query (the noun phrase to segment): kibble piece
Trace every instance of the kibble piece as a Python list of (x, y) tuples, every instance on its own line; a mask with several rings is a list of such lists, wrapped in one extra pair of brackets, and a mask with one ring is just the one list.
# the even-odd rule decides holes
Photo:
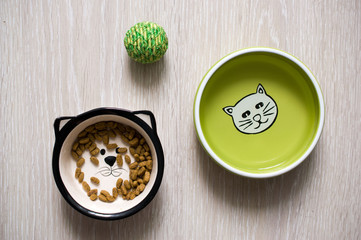
[(135, 153), (137, 154), (134, 154), (134, 157), (136, 161), (139, 161), (139, 154)]
[(92, 132), (95, 128), (95, 126), (93, 125), (91, 125), (86, 128), (85, 129), (86, 132)]
[(131, 147), (129, 149), (130, 153), (134, 156), (135, 152), (135, 148)]
[(86, 151), (85, 150), (85, 145), (84, 144), (80, 144), (79, 147), (82, 152)]
[(119, 154), (118, 153), (116, 157), (116, 161), (118, 165), (118, 166), (122, 166), (123, 164), (123, 160), (121, 155)]
[(140, 156), (139, 159), (139, 161), (144, 161), (145, 159), (145, 157), (144, 156)]
[(146, 163), (146, 167), (148, 170), (152, 170), (152, 164), (153, 166), (152, 161), (153, 160), (148, 160)]
[(147, 157), (151, 154), (149, 152), (145, 152), (144, 155), (146, 157)]
[(87, 195), (90, 196), (94, 194), (97, 195), (98, 190), (97, 189), (93, 189), (89, 191), (88, 191)]
[(143, 177), (143, 175), (146, 171), (145, 167), (142, 167), (138, 170), (137, 175), (141, 177), (142, 175)]
[(150, 150), (149, 146), (147, 146), (149, 145), (145, 143), (144, 145), (143, 143), (143, 146), (146, 152), (149, 152)]
[(111, 143), (113, 144), (107, 144), (106, 148), (107, 147), (109, 149), (114, 149), (118, 147), (119, 146), (115, 143)]
[(98, 134), (94, 134), (95, 139), (99, 141), (102, 141), (102, 137)]
[(75, 142), (72, 147), (72, 148), (74, 151), (78, 148), (79, 144), (79, 142)]
[(104, 131), (100, 131), (97, 133), (101, 136), (107, 135), (108, 133), (108, 131), (106, 130), (102, 130)]
[(145, 152), (145, 149), (143, 148), (142, 147), (140, 155), (143, 156)]
[(139, 185), (142, 184), (143, 184), (143, 179), (139, 178), (138, 177), (137, 181)]
[(116, 134), (120, 136), (121, 134), (121, 133), (118, 128), (114, 128), (113, 130)]
[(98, 130), (103, 130), (107, 127), (106, 126), (105, 122), (99, 122), (95, 124), (95, 128)]
[(140, 192), (143, 192), (145, 188), (145, 184), (140, 184), (139, 187)]
[(121, 134), (120, 136), (123, 141), (127, 143), (129, 142), (128, 138), (123, 135), (125, 134)]
[(97, 148), (95, 149), (92, 151), (91, 152), (92, 157), (93, 156), (97, 155), (100, 151), (100, 150), (101, 149)]
[(138, 182), (136, 181), (132, 181), (131, 185), (132, 185), (133, 188), (137, 188), (138, 186)]
[(130, 142), (129, 140), (129, 144), (133, 147), (138, 146), (139, 140), (138, 138), (133, 138)]
[(133, 200), (136, 196), (134, 192), (131, 192), (130, 196), (130, 200)]
[(139, 155), (141, 152), (142, 146), (140, 145), (135, 149), (135, 153), (137, 153)]
[(87, 137), (85, 138), (81, 138), (79, 141), (80, 144), (85, 144), (89, 142), (91, 140)]
[(140, 186), (138, 185), (135, 191), (135, 195), (138, 196), (140, 193)]
[(131, 191), (130, 193), (130, 190), (126, 196), (126, 199), (129, 200), (130, 200)]
[(84, 164), (85, 160), (84, 158), (80, 158), (77, 162), (76, 164), (78, 168), (79, 168)]
[(146, 159), (148, 160), (152, 160), (152, 157), (151, 156), (147, 156)]
[(78, 179), (79, 183), (82, 183), (84, 178), (84, 172), (81, 172)]
[(143, 138), (142, 137), (139, 143), (141, 145), (143, 145), (145, 143), (145, 139)]
[(106, 196), (106, 197), (111, 196), (109, 192), (105, 190), (101, 190), (100, 194)]
[(109, 143), (109, 136), (108, 135), (104, 135), (103, 138), (103, 143), (106, 145), (110, 144)]
[(117, 198), (118, 194), (117, 188), (113, 188), (112, 191), (114, 199), (115, 198)]
[(131, 140), (133, 139), (136, 133), (136, 132), (133, 128), (129, 133), (128, 139)]
[(90, 179), (92, 183), (96, 184), (97, 186), (100, 182), (100, 180), (99, 179), (95, 177), (91, 177)]
[(144, 162), (140, 162), (138, 166), (141, 168), (141, 167), (145, 167), (147, 163), (146, 161), (142, 161)]
[(78, 138), (81, 138), (86, 136), (87, 134), (87, 132), (85, 131), (81, 131), (83, 132), (79, 133)]
[(75, 173), (75, 178), (78, 179), (81, 172), (81, 169), (80, 168), (76, 168)]
[(87, 134), (89, 135), (87, 135), (91, 142), (95, 142), (95, 140), (96, 140), (94, 135), (90, 133)]
[(90, 190), (90, 187), (86, 181), (83, 181), (82, 184), (83, 189), (87, 192), (91, 191)]
[(114, 202), (115, 200), (116, 199), (112, 196), (110, 195), (106, 197), (109, 203), (110, 202)]
[(98, 196), (100, 198), (98, 199), (104, 202), (108, 202), (107, 197), (101, 194)]
[(147, 170), (144, 174), (143, 181), (146, 185), (149, 181), (150, 179), (150, 172), (148, 171)]
[(97, 200), (98, 197), (97, 194), (93, 194), (91, 195), (90, 196), (90, 200), (94, 201)]
[(109, 130), (108, 133), (109, 137), (114, 138), (116, 137), (116, 135), (113, 130)]
[(121, 188), (123, 180), (122, 178), (118, 178), (117, 183), (116, 181), (116, 186), (119, 190)]
[(131, 186), (128, 180), (125, 180), (124, 183), (125, 188), (128, 190), (132, 189), (131, 188)]
[(136, 180), (138, 175), (138, 170), (130, 170), (130, 174), (129, 175), (131, 180)]
[(107, 124), (106, 125), (108, 128), (112, 128), (114, 123), (115, 122), (110, 121), (105, 123)]
[(125, 162), (129, 165), (131, 162), (131, 158), (127, 155), (125, 155), (124, 160), (125, 158)]
[[(92, 144), (93, 143), (89, 141), (87, 144), (83, 145), (80, 146), (84, 146), (84, 150), (85, 148), (89, 150), (89, 149)], [(82, 151), (84, 151), (83, 149)]]
[(80, 148), (79, 146), (76, 151), (77, 155), (80, 157), (81, 156), (83, 152)]
[(130, 169), (134, 169), (138, 166), (138, 162), (134, 162), (130, 164), (129, 167)]
[(126, 131), (126, 129), (123, 125), (118, 123), (118, 127), (119, 131), (124, 132)]
[(127, 148), (125, 147), (121, 147), (116, 149), (118, 150), (115, 152), (120, 153), (126, 153), (127, 152)]
[(125, 186), (123, 185), (122, 184), (121, 189), (122, 194), (124, 197), (127, 193), (127, 190)]
[(94, 143), (93, 143), (88, 147), (90, 148), (88, 148), (90, 152), (94, 150), (95, 148), (96, 150), (97, 145)]
[(99, 161), (96, 157), (92, 156), (90, 158), (91, 162), (95, 165), (99, 165)]

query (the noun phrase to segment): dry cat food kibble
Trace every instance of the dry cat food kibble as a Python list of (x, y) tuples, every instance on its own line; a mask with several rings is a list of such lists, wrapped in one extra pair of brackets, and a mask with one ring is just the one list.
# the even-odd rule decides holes
[[(153, 166), (153, 161), (149, 146), (143, 136), (134, 129), (128, 126), (115, 122), (110, 121), (108, 122), (99, 122), (89, 126), (79, 133), (77, 138), (71, 147), (70, 152), (75, 161), (75, 177), (82, 186), (91, 201), (95, 201), (98, 199), (103, 202), (110, 203), (116, 201), (118, 197), (127, 200), (132, 200), (143, 192), (147, 184), (150, 180), (151, 173)], [(99, 180), (103, 177), (114, 178), (114, 184), (107, 186), (101, 186), (107, 181)], [(84, 166), (90, 166), (96, 170), (92, 173), (81, 172)], [(99, 196), (97, 187), (108, 188), (109, 192), (103, 189), (99, 189)], [(122, 173), (126, 173), (127, 177), (123, 177)], [(91, 189), (91, 185), (96, 188)], [(123, 167), (127, 166), (128, 170)], [(122, 178), (118, 177), (122, 174)], [(87, 183), (89, 179), (90, 185)], [(126, 164), (123, 164), (123, 159)]]
[(97, 186), (100, 182), (100, 180), (99, 179), (95, 177), (91, 177), (90, 179), (92, 183), (96, 184)]

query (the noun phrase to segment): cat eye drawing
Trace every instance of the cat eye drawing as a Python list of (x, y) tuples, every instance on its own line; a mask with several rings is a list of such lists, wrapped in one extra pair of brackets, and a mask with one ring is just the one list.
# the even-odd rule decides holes
[(255, 93), (250, 94), (244, 97), (240, 100), (233, 106), (228, 106), (223, 108), (223, 111), (227, 114), (232, 117), (233, 123), (237, 130), (245, 134), (257, 134), (265, 131), (271, 127), (275, 121), (278, 115), (278, 108), (276, 103), (271, 96), (267, 94), (264, 87), (260, 83), (257, 88)]

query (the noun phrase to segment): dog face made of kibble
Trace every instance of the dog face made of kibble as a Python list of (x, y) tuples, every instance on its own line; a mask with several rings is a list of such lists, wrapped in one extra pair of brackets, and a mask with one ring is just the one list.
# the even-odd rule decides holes
[(83, 188), (92, 201), (99, 199), (104, 202), (112, 202), (116, 200), (119, 194), (124, 199), (129, 200), (133, 199), (143, 191), (150, 178), (150, 173), (152, 169), (152, 160), (149, 147), (145, 140), (138, 132), (133, 129), (114, 122), (101, 122), (90, 126), (80, 133), (72, 148), (71, 154), (76, 160), (75, 178), (81, 183)]

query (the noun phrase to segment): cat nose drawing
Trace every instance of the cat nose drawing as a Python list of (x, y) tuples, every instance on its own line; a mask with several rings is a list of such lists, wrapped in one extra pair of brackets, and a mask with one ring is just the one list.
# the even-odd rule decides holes
[(116, 160), (116, 157), (112, 156), (109, 156), (104, 159), (107, 164), (111, 167), (113, 166)]
[(254, 121), (259, 122), (261, 121), (261, 115), (260, 114), (256, 114), (253, 118)]

